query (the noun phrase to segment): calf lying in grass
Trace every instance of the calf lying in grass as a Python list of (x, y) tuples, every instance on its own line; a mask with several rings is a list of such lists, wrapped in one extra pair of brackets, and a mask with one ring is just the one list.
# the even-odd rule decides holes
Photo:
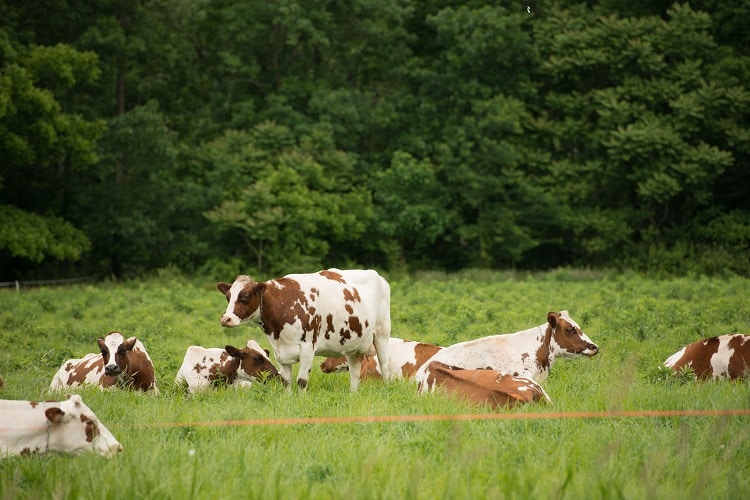
[(218, 348), (206, 348), (199, 346), (190, 346), (187, 350), (182, 365), (177, 374), (175, 382), (179, 385), (186, 385), (190, 393), (223, 384), (233, 384), (239, 386), (250, 386), (253, 381), (264, 380), (270, 377), (281, 378), (278, 371), (269, 358), (269, 352), (265, 350), (254, 340), (248, 340), (245, 347), (240, 349), (228, 344), (224, 349)]

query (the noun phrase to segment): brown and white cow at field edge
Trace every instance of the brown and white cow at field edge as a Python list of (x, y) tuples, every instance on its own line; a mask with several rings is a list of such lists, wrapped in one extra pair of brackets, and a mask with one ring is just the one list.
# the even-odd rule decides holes
[(435, 391), (436, 387), (440, 387), (461, 397), (482, 404), (488, 404), (492, 407), (510, 406), (538, 401), (551, 402), (549, 397), (539, 384), (529, 378), (516, 376), (489, 369), (463, 369), (435, 361), (430, 361), (425, 368), (425, 379), (417, 385), (419, 394)]
[(432, 361), (437, 361), (453, 366), (469, 369), (489, 368), (515, 376), (526, 377), (539, 382), (545, 381), (556, 358), (565, 357), (594, 356), (598, 351), (598, 346), (590, 340), (575, 321), (571, 319), (567, 311), (548, 313), (547, 322), (537, 327), (514, 333), (489, 336), (452, 345), (439, 351), (418, 370), (414, 378), (419, 384), (425, 381), (427, 364)]
[(248, 340), (245, 347), (240, 349), (228, 344), (225, 349), (217, 348), (206, 348), (199, 346), (192, 346), (188, 347), (182, 364), (176, 376), (176, 384), (186, 384), (188, 391), (191, 393), (224, 383), (229, 385), (248, 386), (254, 381), (263, 380), (279, 377), (278, 371), (268, 357), (269, 353), (265, 350), (254, 340)]
[(97, 342), (101, 352), (88, 354), (80, 359), (72, 359), (65, 362), (54, 376), (50, 386), (50, 391), (54, 391), (86, 384), (99, 385), (104, 388), (117, 386), (158, 393), (155, 381), (155, 376), (153, 364), (143, 344), (135, 337), (126, 338), (119, 332), (110, 332), (107, 336), (98, 338)]
[(718, 378), (735, 379), (750, 376), (750, 335), (734, 334), (729, 334), (704, 339), (687, 345), (671, 356), (664, 362), (665, 366), (679, 372), (685, 366), (692, 368), (697, 379)]
[(70, 395), (67, 400), (59, 402), (36, 402), (17, 400), (0, 400), (0, 456), (43, 454), (49, 452), (73, 453), (94, 452), (109, 459), (122, 451), (122, 446), (82, 400), (79, 395)]
[[(412, 378), (419, 368), (442, 347), (430, 344), (391, 337), (388, 344), (388, 370), (392, 377)], [(379, 361), (375, 355), (369, 355), (364, 358), (361, 369), (360, 378), (382, 378)], [(349, 368), (345, 357), (328, 357), (321, 364), (321, 370), (325, 373), (336, 373), (348, 371)]]
[(267, 336), (279, 364), (280, 374), (287, 385), (291, 384), (293, 362), (300, 362), (297, 382), (302, 391), (306, 388), (314, 356), (345, 356), (350, 367), (350, 387), (353, 392), (358, 388), (363, 357), (369, 353), (373, 345), (381, 363), (387, 359), (391, 327), (390, 314), (390, 289), (386, 280), (373, 270), (346, 270), (330, 269), (311, 274), (293, 274), (263, 282), (255, 282), (250, 277), (241, 275), (231, 284), (220, 282), (216, 286), (227, 298), (228, 306), (221, 318), (222, 327), (233, 327), (250, 322), (256, 322)]

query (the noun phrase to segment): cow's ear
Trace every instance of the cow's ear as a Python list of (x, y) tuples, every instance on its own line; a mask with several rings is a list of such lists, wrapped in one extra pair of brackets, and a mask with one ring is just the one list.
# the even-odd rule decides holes
[(255, 293), (260, 296), (264, 292), (266, 288), (266, 284), (264, 283), (257, 283), (254, 289), (254, 293)]
[(103, 337), (99, 337), (98, 339), (97, 337), (97, 343), (100, 348), (100, 349), (104, 350), (106, 346), (105, 341)]
[(225, 348), (226, 351), (230, 356), (238, 358), (242, 358), (242, 353), (239, 349), (234, 346), (230, 345), (226, 345)]
[(128, 338), (124, 343), (125, 348), (128, 350), (132, 350), (135, 345), (137, 341), (137, 337), (133, 336), (133, 337)]
[(268, 349), (263, 349), (267, 357), (270, 357), (270, 353)]
[(559, 318), (559, 314), (555, 312), (549, 312), (547, 317), (548, 323), (552, 329), (556, 329), (557, 327), (557, 323)]
[(227, 295), (228, 292), (231, 287), (231, 285), (227, 283), (223, 282), (219, 282), (218, 284), (217, 282), (217, 288), (222, 294)]
[(58, 424), (62, 423), (65, 412), (60, 409), (61, 408), (56, 407), (52, 407), (45, 410), (45, 415), (49, 422), (54, 424)]

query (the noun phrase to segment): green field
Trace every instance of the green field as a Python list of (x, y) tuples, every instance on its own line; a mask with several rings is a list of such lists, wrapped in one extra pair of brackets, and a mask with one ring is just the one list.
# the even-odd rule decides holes
[(358, 393), (349, 393), (348, 374), (325, 375), (313, 368), (307, 393), (288, 392), (276, 381), (245, 390), (223, 389), (190, 397), (172, 386), (187, 345), (214, 347), (253, 338), (271, 348), (257, 326), (222, 329), (218, 322), (227, 302), (215, 288), (216, 279), (189, 279), (167, 274), (137, 281), (0, 292), (0, 373), (8, 386), (0, 394), (5, 399), (48, 399), (47, 387), (63, 360), (96, 351), (95, 338), (114, 329), (141, 338), (155, 363), (160, 395), (88, 388), (78, 392), (124, 446), (124, 452), (112, 461), (90, 456), (13, 457), (0, 460), (0, 499), (79, 498), (177, 499), (194, 498), (684, 498), (750, 499), (750, 416), (704, 416), (493, 419), (213, 425), (222, 421), (340, 417), (496, 414), (540, 417), (549, 412), (607, 412), (651, 410), (722, 410), (750, 408), (750, 382), (694, 382), (660, 373), (658, 364), (684, 344), (710, 335), (750, 332), (750, 279), (689, 277), (658, 281), (641, 275), (562, 270), (542, 274), (471, 271), (455, 275), (434, 273), (391, 278), (393, 336), (445, 345), (490, 334), (513, 332), (544, 323), (548, 311), (566, 309), (601, 350), (593, 359), (558, 360), (544, 386), (554, 403), (495, 411), (476, 407), (441, 393), (419, 396), (412, 382), (363, 382)]

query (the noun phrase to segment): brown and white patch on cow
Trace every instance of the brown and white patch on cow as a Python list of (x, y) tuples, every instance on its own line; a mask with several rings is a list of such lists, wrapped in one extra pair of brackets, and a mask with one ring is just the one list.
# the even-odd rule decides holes
[(707, 338), (688, 344), (665, 360), (664, 365), (677, 372), (685, 368), (692, 369), (697, 379), (720, 378), (726, 378), (733, 379), (747, 377), (750, 373), (750, 335), (732, 334)]

